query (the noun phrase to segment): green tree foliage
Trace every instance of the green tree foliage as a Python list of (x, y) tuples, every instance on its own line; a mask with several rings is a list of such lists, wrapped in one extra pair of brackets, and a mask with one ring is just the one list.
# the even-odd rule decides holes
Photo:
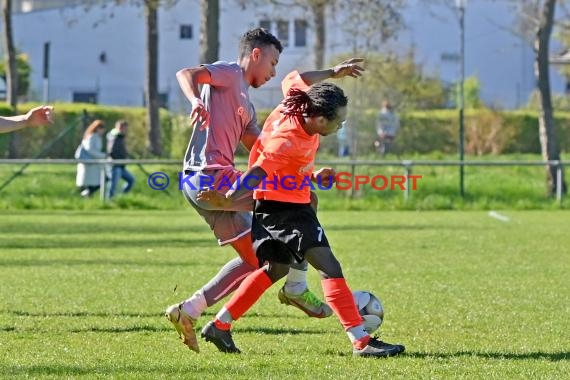
[(480, 108), (482, 105), (480, 94), (481, 91), (480, 82), (476, 76), (471, 76), (466, 78), (464, 82), (464, 86), (465, 106), (467, 108)]
[[(25, 96), (28, 92), (30, 84), (31, 67), (28, 60), (28, 56), (25, 54), (18, 54), (16, 59), (18, 76), (18, 90), (17, 92), (18, 96)], [(6, 82), (6, 69), (5, 62), (3, 59), (0, 63), (0, 77)]]
[[(481, 90), (480, 80), (475, 76), (470, 76), (465, 79), (464, 84), (464, 94), (465, 108), (472, 108), (477, 109), (482, 107), (483, 105), (480, 94)], [(460, 102), (459, 99), (460, 86), (458, 82), (453, 86), (450, 98), (454, 104), (458, 106)]]
[[(553, 94), (552, 97), (553, 108), (557, 111), (570, 111), (570, 97), (565, 94)], [(539, 105), (540, 100), (538, 91), (535, 90), (530, 94), (528, 102), (524, 108), (531, 109), (537, 109)]]
[[(355, 107), (362, 108), (379, 108), (382, 99), (389, 99), (395, 105), (398, 110), (445, 108), (447, 96), (444, 84), (436, 75), (427, 75), (422, 72), (421, 66), (415, 62), (413, 51), (410, 51), (405, 57), (399, 57), (392, 55), (385, 55), (378, 53), (371, 53), (364, 56), (366, 72), (364, 77), (356, 81), (352, 80), (343, 80), (342, 86), (349, 95)], [(347, 58), (348, 56), (335, 57), (331, 62), (335, 63)]]

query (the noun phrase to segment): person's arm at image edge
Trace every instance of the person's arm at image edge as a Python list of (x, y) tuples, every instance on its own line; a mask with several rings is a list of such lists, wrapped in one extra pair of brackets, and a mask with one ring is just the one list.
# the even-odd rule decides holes
[(27, 127), (33, 127), (46, 125), (53, 122), (52, 115), (53, 107), (49, 106), (40, 106), (34, 108), (25, 114), (6, 117), (0, 116), (0, 133), (6, 133), (18, 130)]

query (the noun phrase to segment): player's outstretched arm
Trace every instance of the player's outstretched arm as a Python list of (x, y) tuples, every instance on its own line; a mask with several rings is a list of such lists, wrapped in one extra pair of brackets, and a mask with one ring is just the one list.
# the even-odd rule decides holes
[(303, 81), (309, 85), (320, 82), (327, 79), (332, 78), (336, 79), (348, 76), (355, 78), (361, 76), (364, 69), (360, 64), (365, 60), (362, 58), (352, 58), (336, 65), (329, 69), (305, 72), (300, 74)]
[(36, 107), (27, 112), (26, 114), (9, 117), (0, 117), (0, 133), (5, 133), (21, 129), (27, 127), (33, 127), (42, 126), (53, 123), (53, 107), (51, 106), (41, 105), (43, 106)]
[(190, 116), (192, 126), (199, 122), (201, 126), (207, 126), (209, 122), (209, 114), (200, 98), (200, 91), (199, 86), (203, 84), (211, 84), (211, 74), (204, 66), (197, 66), (199, 67), (187, 68), (180, 70), (175, 74), (180, 87), (185, 96), (192, 105), (192, 110)]

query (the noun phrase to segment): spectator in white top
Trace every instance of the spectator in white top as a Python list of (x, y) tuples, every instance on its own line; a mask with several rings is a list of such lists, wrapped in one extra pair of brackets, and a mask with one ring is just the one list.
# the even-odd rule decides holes
[[(102, 151), (103, 145), (103, 138), (105, 131), (104, 121), (98, 119), (92, 122), (85, 131), (79, 148), (84, 150), (83, 156), (76, 154), (76, 159), (91, 160), (103, 159), (107, 155)], [(95, 163), (84, 163), (82, 162), (77, 164), (76, 184), (82, 197), (87, 198), (91, 197), (100, 188), (102, 165)]]

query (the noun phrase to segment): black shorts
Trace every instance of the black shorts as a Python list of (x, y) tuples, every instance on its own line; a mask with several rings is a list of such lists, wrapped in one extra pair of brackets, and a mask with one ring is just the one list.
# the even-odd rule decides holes
[(252, 232), (253, 246), (260, 263), (267, 261), (289, 264), (295, 261), (300, 262), (304, 260), (304, 256), (307, 250), (314, 247), (330, 247), (324, 231), (317, 218), (316, 213), (310, 204), (302, 204), (261, 200), (256, 202), (252, 222)]

